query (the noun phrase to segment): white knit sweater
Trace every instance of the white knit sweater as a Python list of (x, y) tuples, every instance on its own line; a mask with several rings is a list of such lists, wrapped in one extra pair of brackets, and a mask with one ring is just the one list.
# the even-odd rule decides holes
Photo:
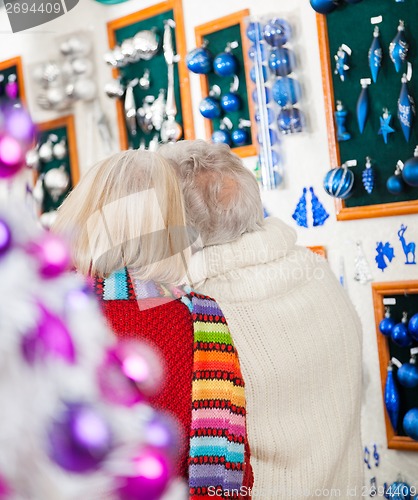
[(193, 257), (190, 272), (191, 281), (199, 291), (215, 298), (224, 312), (237, 348), (246, 385), (248, 434), (255, 480), (252, 498), (263, 500), (305, 500), (309, 498), (362, 498), (363, 469), (360, 433), (361, 379), (361, 329), (359, 320), (346, 294), (323, 259), (301, 247), (295, 246), (296, 236), (293, 230), (277, 219), (269, 218), (263, 230), (243, 235), (238, 241), (229, 244), (207, 247)]

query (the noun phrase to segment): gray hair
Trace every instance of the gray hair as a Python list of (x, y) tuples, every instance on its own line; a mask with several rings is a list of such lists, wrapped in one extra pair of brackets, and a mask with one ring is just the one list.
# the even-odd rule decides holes
[(200, 233), (204, 246), (220, 244), (235, 241), (244, 233), (256, 231), (263, 226), (263, 212), (259, 187), (254, 175), (246, 168), (240, 158), (232, 152), (227, 145), (209, 143), (202, 140), (184, 140), (176, 143), (162, 146), (158, 152), (172, 163), (179, 176), (185, 200), (186, 216), (187, 223)]

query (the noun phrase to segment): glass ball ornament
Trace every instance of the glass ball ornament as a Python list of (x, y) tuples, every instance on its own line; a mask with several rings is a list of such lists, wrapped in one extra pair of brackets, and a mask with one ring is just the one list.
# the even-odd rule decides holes
[(408, 331), (410, 335), (414, 340), (418, 341), (418, 313), (415, 313), (410, 319), (408, 325)]
[(70, 268), (71, 260), (70, 252), (64, 241), (56, 235), (51, 233), (44, 233), (38, 240), (31, 242), (27, 248), (28, 253), (34, 258), (37, 263), (39, 273), (43, 279), (52, 279), (58, 277)]
[(258, 48), (254, 45), (251, 45), (249, 49), (248, 50), (248, 55), (250, 59), (250, 60), (254, 61), (258, 58), (259, 58), (263, 61), (265, 60), (267, 56), (267, 52), (266, 48), (264, 44), (260, 44)]
[(18, 140), (9, 135), (5, 135), (0, 138), (0, 178), (10, 178), (17, 174), (25, 164), (25, 152)]
[[(268, 74), (267, 69), (263, 64), (261, 72), (261, 78), (262, 82), (266, 82), (268, 79)], [(255, 66), (253, 66), (250, 71), (250, 78), (253, 83), (257, 83), (257, 75)]]
[[(266, 113), (264, 119), (268, 118), (267, 119), (268, 124), (270, 125), (274, 122), (275, 116), (274, 110), (269, 107), (266, 109)], [(260, 123), (262, 119), (259, 111), (258, 110), (255, 114), (255, 121), (258, 123)]]
[(211, 138), (213, 143), (221, 143), (229, 145), (231, 145), (231, 136), (228, 130), (217, 130), (215, 131), (214, 131)]
[(106, 420), (93, 406), (83, 403), (66, 403), (64, 408), (50, 424), (47, 431), (49, 448), (48, 452), (50, 459), (63, 469), (70, 472), (82, 474), (97, 470), (112, 448), (112, 437), (110, 428)]
[(406, 434), (411, 438), (416, 441), (418, 441), (418, 408), (413, 408), (407, 412), (403, 420), (403, 427)]
[(293, 51), (283, 47), (279, 47), (271, 51), (268, 62), (270, 70), (277, 76), (286, 76), (291, 73), (294, 69), (295, 65), (295, 57)]
[(310, 0), (310, 3), (313, 9), (317, 12), (321, 14), (328, 14), (332, 12), (337, 8), (338, 4), (339, 3), (334, 0)]
[(6, 107), (3, 111), (4, 115), (3, 122), (6, 133), (21, 143), (22, 146), (30, 147), (35, 137), (35, 127), (29, 114), (26, 109), (20, 106), (15, 107)]
[(399, 383), (405, 387), (409, 388), (413, 388), (418, 386), (418, 367), (416, 366), (415, 361), (412, 363), (405, 363), (399, 368), (397, 372), (397, 376)]
[(207, 48), (203, 47), (198, 47), (193, 50), (187, 54), (186, 61), (188, 69), (192, 72), (198, 74), (209, 74), (212, 70), (213, 56)]
[(329, 170), (325, 176), (323, 185), (326, 192), (331, 196), (336, 198), (345, 199), (349, 197), (352, 193), (354, 182), (354, 175), (352, 171), (347, 168), (343, 167), (340, 167)]
[(411, 337), (408, 332), (408, 327), (407, 329), (406, 321), (402, 320), (402, 322), (396, 324), (393, 328), (391, 334), (391, 339), (398, 345), (402, 347), (407, 347), (411, 346), (413, 341)]
[(413, 187), (418, 187), (418, 146), (417, 146), (414, 153), (414, 157), (407, 160), (404, 165), (402, 172), (402, 177), (405, 183)]
[[(273, 166), (278, 166), (280, 162), (280, 157), (278, 153), (276, 151), (272, 150), (271, 149), (270, 154), (271, 162)], [(264, 152), (260, 152), (259, 159), (260, 163), (263, 164), (266, 162), (264, 160), (265, 158)]]
[(146, 423), (144, 432), (145, 444), (154, 449), (158, 449), (165, 453), (169, 456), (173, 457), (177, 457), (182, 443), (183, 433), (178, 422), (169, 414), (156, 411), (152, 418)]
[[(270, 128), (268, 130), (268, 139), (270, 144), (273, 145), (277, 143), (278, 141), (278, 137), (276, 131)], [(259, 134), (258, 132), (257, 139), (260, 145), (263, 145), (264, 141), (263, 136), (260, 132)]]
[(213, 68), (215, 73), (219, 76), (223, 77), (232, 76), (237, 73), (238, 66), (238, 62), (236, 58), (232, 53), (226, 51), (216, 56), (213, 62)]
[(92, 80), (87, 78), (80, 78), (75, 81), (74, 86), (74, 95), (76, 98), (86, 102), (91, 101), (96, 98), (97, 92), (96, 83)]
[(396, 173), (395, 174), (389, 177), (386, 184), (387, 189), (390, 193), (394, 195), (398, 195), (402, 193), (403, 192), (405, 187), (404, 182), (401, 175)]
[(171, 465), (169, 459), (162, 453), (157, 450), (144, 449), (131, 459), (131, 474), (117, 477), (117, 482), (119, 483), (118, 492), (120, 498), (124, 500), (159, 500), (167, 486), (171, 475)]
[(263, 36), (266, 42), (270, 45), (274, 47), (282, 46), (290, 39), (291, 35), (291, 29), (290, 25), (286, 20), (279, 18), (271, 18), (263, 27)]
[(277, 80), (274, 84), (272, 88), (273, 99), (282, 107), (296, 104), (301, 96), (301, 89), (300, 85), (298, 81), (290, 77), (284, 77)]
[(379, 324), (379, 329), (382, 334), (387, 337), (391, 336), (392, 331), (396, 323), (394, 319), (391, 317), (389, 313), (386, 313), (385, 318), (382, 319)]
[(0, 257), (1, 257), (11, 248), (12, 242), (12, 235), (11, 230), (9, 226), (5, 220), (1, 219), (0, 220)]
[(261, 41), (263, 38), (263, 34), (261, 26), (262, 25), (258, 22), (250, 22), (247, 27), (246, 32), (247, 37), (250, 41), (255, 42), (256, 40)]
[[(272, 96), (271, 89), (268, 87), (264, 87), (264, 91), (262, 88), (260, 91), (262, 96), (264, 92), (264, 95), (265, 99), (265, 103), (268, 104), (271, 100)], [(254, 89), (252, 93), (252, 98), (254, 103), (257, 104), (258, 104), (258, 90), (256, 89)]]
[(295, 108), (285, 108), (280, 111), (278, 118), (278, 128), (281, 133), (285, 135), (293, 133), (298, 133), (303, 131), (303, 114), (299, 109)]
[(202, 116), (208, 119), (214, 119), (220, 117), (221, 111), (219, 100), (209, 96), (202, 100), (199, 106), (199, 110)]
[(238, 111), (241, 107), (241, 99), (239, 95), (237, 93), (233, 92), (229, 92), (221, 96), (220, 105), (223, 110), (228, 113)]
[(243, 146), (248, 143), (249, 138), (249, 134), (246, 130), (242, 128), (237, 128), (239, 129), (234, 130), (231, 135), (231, 139), (234, 146)]

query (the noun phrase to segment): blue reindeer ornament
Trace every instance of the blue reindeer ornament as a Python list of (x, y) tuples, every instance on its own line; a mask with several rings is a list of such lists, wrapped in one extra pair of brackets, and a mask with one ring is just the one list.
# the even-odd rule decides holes
[(416, 246), (415, 242), (411, 242), (407, 244), (404, 235), (408, 227), (402, 224), (399, 231), (398, 232), (398, 236), (400, 241), (402, 245), (406, 260), (404, 264), (409, 265), (411, 264), (415, 266), (416, 262), (415, 256)]

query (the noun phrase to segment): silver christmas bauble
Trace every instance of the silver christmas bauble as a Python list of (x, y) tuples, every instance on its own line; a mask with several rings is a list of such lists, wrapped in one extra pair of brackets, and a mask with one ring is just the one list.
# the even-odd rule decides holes
[(57, 216), (57, 211), (55, 210), (51, 210), (53, 211), (46, 212), (41, 215), (40, 218), (41, 225), (46, 229), (50, 229), (55, 221)]
[(38, 168), (39, 164), (39, 160), (40, 160), (38, 151), (35, 149), (30, 149), (26, 154), (25, 160), (26, 162), (27, 167), (35, 170)]
[(63, 55), (79, 56), (85, 56), (89, 54), (91, 50), (92, 44), (91, 40), (87, 35), (81, 34), (71, 36), (60, 46), (61, 52), (64, 44), (64, 48), (68, 52)]
[(133, 43), (134, 47), (138, 54), (140, 59), (149, 60), (153, 57), (158, 53), (160, 43), (158, 35), (154, 32), (150, 30), (144, 30), (137, 33), (133, 38)]
[(89, 101), (93, 100), (96, 96), (96, 87), (95, 83), (91, 80), (86, 78), (79, 78), (74, 84), (74, 93), (75, 97), (81, 100), (85, 101)]
[(65, 157), (67, 153), (67, 149), (65, 144), (65, 140), (64, 139), (57, 143), (53, 146), (53, 155), (57, 160), (61, 160)]
[(47, 163), (51, 161), (53, 157), (52, 145), (50, 141), (46, 141), (40, 146), (38, 151), (39, 157), (41, 161)]
[(85, 58), (77, 58), (72, 61), (72, 65), (73, 73), (78, 76), (90, 77), (93, 72), (93, 65), (91, 61), (89, 59)]
[(56, 202), (59, 198), (62, 195), (68, 190), (70, 183), (70, 179), (68, 174), (63, 164), (60, 167), (51, 169), (45, 174), (44, 179), (44, 187), (47, 192), (51, 195), (52, 199)]
[(46, 97), (52, 107), (56, 106), (62, 103), (63, 99), (64, 101), (66, 96), (65, 94), (65, 90), (61, 87), (51, 87), (46, 90)]

